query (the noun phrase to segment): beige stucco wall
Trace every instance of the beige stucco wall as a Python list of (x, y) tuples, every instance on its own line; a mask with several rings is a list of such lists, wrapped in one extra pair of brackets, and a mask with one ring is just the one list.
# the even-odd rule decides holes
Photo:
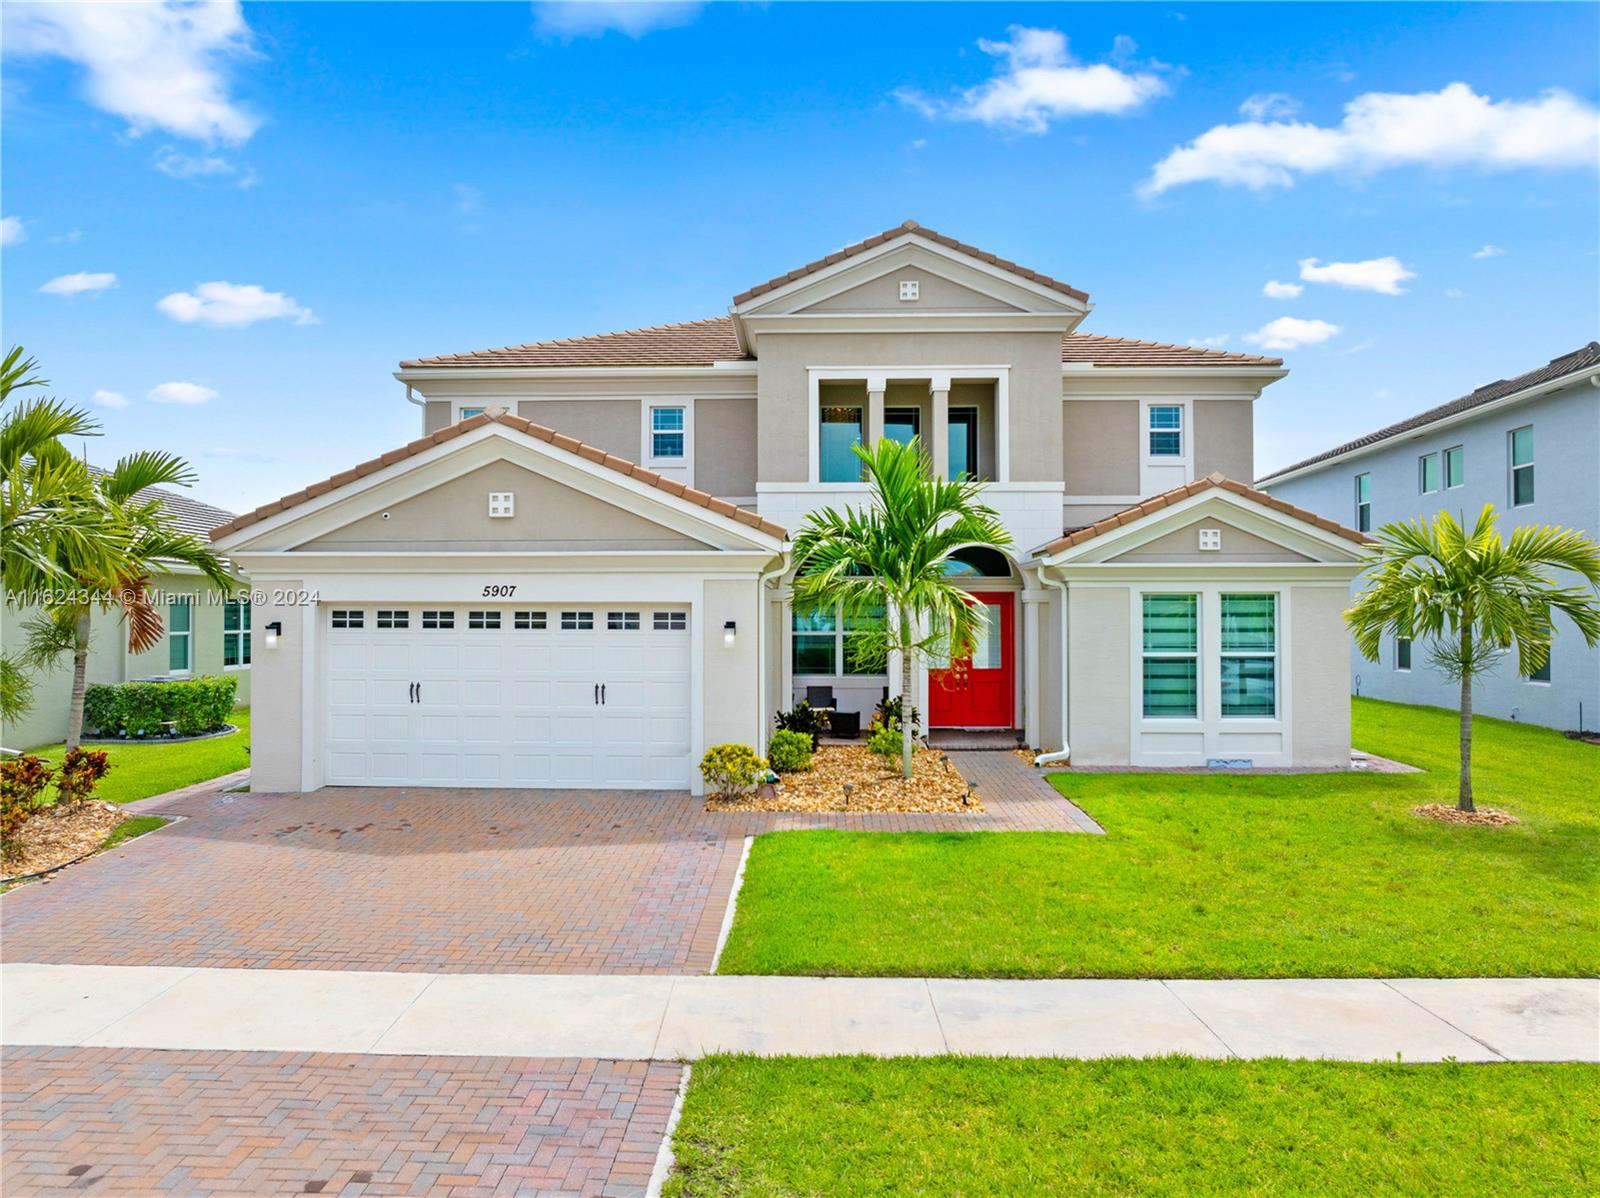
[(1061, 353), (1059, 332), (1013, 333), (957, 333), (763, 334), (759, 341), (758, 418), (761, 430), (758, 479), (763, 482), (803, 482), (807, 480), (810, 437), (809, 367), (911, 368), (1009, 365), (1010, 464), (1012, 481), (1059, 481), (1061, 466)]
[[(1305, 562), (1311, 558), (1215, 518), (1203, 517), (1109, 560), (1119, 562), (1194, 562), (1198, 563), (1251, 562)], [(1199, 551), (1199, 532), (1202, 528), (1220, 530), (1222, 549)]]
[(517, 415), (633, 462), (641, 461), (643, 429), (640, 400), (635, 399), (525, 400), (516, 405)]
[(749, 399), (699, 399), (694, 402), (694, 481), (696, 488), (724, 498), (748, 498), (756, 495), (757, 447), (757, 403)]
[(1130, 602), (1128, 587), (1069, 587), (1070, 701), (1069, 741), (1073, 765), (1104, 765), (1127, 764), (1131, 753)]
[[(1015, 307), (998, 298), (965, 286), (923, 268), (907, 265), (890, 271), (879, 277), (836, 294), (800, 310), (810, 312), (868, 312), (891, 311), (911, 313), (934, 311), (1019, 311)], [(899, 298), (899, 284), (902, 280), (919, 282), (919, 298), (915, 301), (904, 301)]]
[[(751, 580), (707, 580), (704, 584), (703, 643), (704, 747), (730, 742), (759, 747), (762, 734), (758, 682), (758, 657), (760, 646), (757, 629), (758, 582)], [(724, 645), (724, 626), (729, 619), (737, 622), (736, 642), (732, 649)]]
[(1140, 494), (1140, 403), (1136, 400), (1084, 401), (1063, 401), (1063, 467), (1068, 495), (1100, 495), (1135, 496)]
[[(307, 542), (303, 548), (360, 551), (389, 550), (457, 550), (488, 549), (533, 551), (686, 548), (697, 547), (702, 543), (508, 461), (497, 461)], [(510, 491), (515, 497), (513, 517), (491, 519), (487, 513), (489, 492)]]
[(1216, 471), (1239, 482), (1252, 483), (1254, 478), (1253, 447), (1253, 401), (1246, 399), (1208, 400), (1194, 403), (1194, 464), (1196, 478)]
[[(223, 664), (223, 611), (220, 592), (198, 583), (194, 576), (164, 574), (153, 577), (151, 589), (163, 603), (161, 610), (164, 626), (167, 614), (165, 603), (168, 594), (191, 595), (191, 677), (226, 674), (236, 678), (238, 706), (250, 706), (252, 668), (226, 669)], [(118, 612), (97, 610), (91, 613), (91, 632), (87, 679), (90, 684), (107, 684), (169, 674), (169, 639), (165, 627), (158, 645), (144, 654), (130, 654), (126, 647), (126, 627)], [(34, 692), (32, 709), (18, 720), (0, 723), (0, 743), (9, 748), (26, 749), (60, 741), (65, 735), (72, 676), (70, 657), (64, 656), (56, 668), (33, 672)], [(20, 649), (26, 640), (26, 624), (40, 614), (38, 608), (18, 609), (8, 605), (0, 609), (0, 643), (8, 653)]]
[(424, 434), (430, 434), (446, 427), (452, 423), (452, 404), (446, 400), (428, 401), (424, 406)]
[(1290, 656), (1294, 765), (1298, 767), (1342, 767), (1348, 765), (1351, 742), (1349, 680), (1351, 643), (1342, 616), (1350, 595), (1344, 587), (1297, 586), (1290, 589)]
[[(301, 790), (301, 776), (304, 637), (320, 637), (319, 609), (285, 601), (304, 586), (301, 579), (281, 579), (259, 584), (257, 590), (266, 601), (253, 612), (253, 624), (258, 639), (252, 666), (254, 697), (251, 738), (251, 791), (259, 793), (295, 792)], [(264, 628), (273, 621), (282, 623), (284, 636), (275, 650), (265, 648)]]

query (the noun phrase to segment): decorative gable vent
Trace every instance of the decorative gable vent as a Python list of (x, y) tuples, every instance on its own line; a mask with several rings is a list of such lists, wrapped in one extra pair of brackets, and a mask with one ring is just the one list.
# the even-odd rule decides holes
[(1198, 546), (1200, 551), (1220, 551), (1222, 547), (1222, 534), (1220, 529), (1214, 528), (1200, 528), (1199, 533), (1199, 539)]
[(904, 280), (899, 282), (899, 297), (901, 301), (913, 302), (919, 299), (920, 286), (919, 281), (911, 280)]
[(514, 514), (514, 492), (491, 492), (489, 495), (488, 514), (490, 518), (511, 518)]

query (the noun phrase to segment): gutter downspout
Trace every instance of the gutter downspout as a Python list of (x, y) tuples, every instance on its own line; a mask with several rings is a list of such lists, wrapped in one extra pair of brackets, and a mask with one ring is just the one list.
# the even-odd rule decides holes
[(764, 754), (768, 737), (766, 681), (768, 671), (766, 633), (769, 605), (765, 594), (771, 582), (782, 575), (790, 566), (788, 544), (780, 551), (778, 564), (758, 575), (758, 603), (756, 632), (757, 640), (757, 674), (758, 688), (757, 709), (760, 722), (760, 733), (758, 737), (758, 751)]
[(405, 396), (408, 402), (412, 403), (422, 410), (422, 430), (425, 435), (427, 431), (426, 426), (427, 421), (426, 414), (426, 402), (415, 397), (413, 393), (413, 387), (408, 381), (405, 385)]
[(1037, 767), (1058, 762), (1069, 761), (1071, 752), (1067, 734), (1069, 725), (1070, 667), (1068, 597), (1066, 582), (1048, 578), (1042, 565), (1038, 576), (1040, 583), (1056, 590), (1060, 597), (1060, 630), (1061, 652), (1060, 740), (1063, 747), (1060, 751), (1036, 755), (1033, 764)]

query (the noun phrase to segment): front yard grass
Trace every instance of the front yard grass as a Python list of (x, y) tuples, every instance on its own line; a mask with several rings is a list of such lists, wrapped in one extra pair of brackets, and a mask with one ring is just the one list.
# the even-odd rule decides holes
[(1407, 1065), (1285, 1061), (1117, 1060), (1104, 1061), (712, 1057), (695, 1064), (673, 1145), (679, 1166), (665, 1193), (690, 1198), (706, 1195), (1047, 1194), (1196, 1195), (1593, 1194), (1600, 1180), (1591, 1137), (1600, 1112), (1600, 1068), (1583, 1064)]
[[(250, 712), (246, 707), (234, 711), (229, 720), (240, 729), (233, 735), (166, 744), (158, 742), (102, 743), (86, 744), (86, 748), (107, 750), (112, 767), (95, 791), (94, 798), (122, 805), (247, 768), (249, 764)], [(61, 762), (65, 749), (59, 744), (31, 751), (57, 765)], [(46, 793), (53, 802), (53, 789)]]
[(1419, 803), (1454, 800), (1455, 716), (1449, 711), (1355, 700), (1355, 743), (1361, 748), (1423, 767), (1427, 773), (1400, 775), (1053, 775), (1053, 782), (1108, 829), (1105, 837), (1063, 833), (905, 833), (788, 832), (762, 836), (753, 847), (720, 973), (1030, 977), (1595, 976), (1600, 969), (1600, 750), (1548, 730), (1487, 719), (1476, 723), (1478, 805), (1508, 809), (1523, 822), (1499, 829), (1423, 821), (1410, 812)]

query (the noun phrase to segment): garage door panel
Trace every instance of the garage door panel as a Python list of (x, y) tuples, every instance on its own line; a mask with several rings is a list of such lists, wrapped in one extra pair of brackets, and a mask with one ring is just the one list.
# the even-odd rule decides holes
[(418, 721), (418, 740), (422, 742), (437, 741), (454, 743), (458, 741), (461, 735), (461, 719), (453, 713), (422, 714)]
[(484, 708), (501, 709), (505, 704), (505, 687), (500, 679), (468, 679), (461, 684), (462, 704), (469, 708)]
[(463, 755), (463, 781), (483, 785), (498, 783), (501, 779), (503, 765), (501, 755), (496, 753), (468, 753)]
[(477, 672), (498, 673), (502, 666), (503, 655), (498, 638), (494, 638), (494, 643), (475, 642), (464, 646), (459, 654), (459, 667), (464, 674)]
[(515, 745), (544, 744), (550, 741), (553, 729), (553, 717), (549, 715), (532, 715), (516, 714), (511, 717), (511, 739)]
[(461, 669), (461, 649), (454, 641), (447, 643), (440, 643), (421, 640), (415, 644), (413, 663), (414, 668), (424, 673), (435, 672), (443, 674), (455, 674)]
[[(518, 677), (513, 679), (510, 685), (510, 703), (514, 711), (529, 708), (548, 708), (554, 700), (553, 687), (552, 682), (548, 679)], [(577, 684), (581, 693), (582, 684)]]

